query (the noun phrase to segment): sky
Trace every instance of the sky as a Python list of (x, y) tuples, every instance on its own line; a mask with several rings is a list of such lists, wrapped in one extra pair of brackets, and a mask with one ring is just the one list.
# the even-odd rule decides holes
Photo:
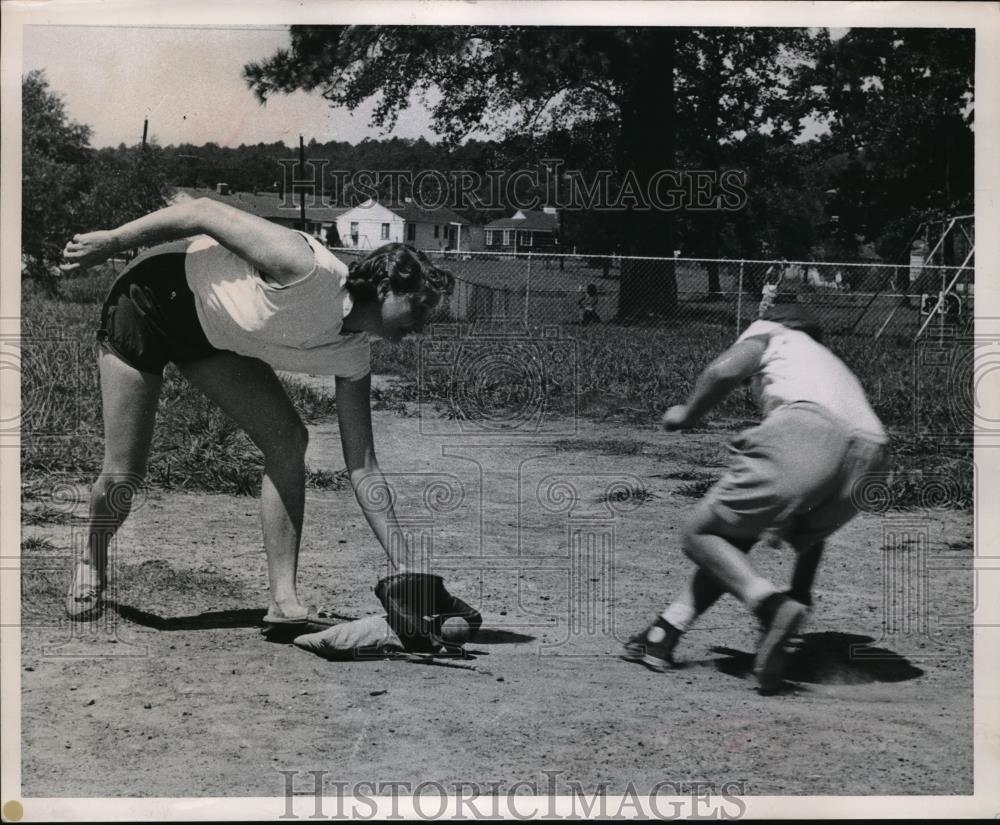
[[(148, 117), (150, 134), (160, 145), (217, 143), (222, 146), (276, 142), (297, 145), (299, 135), (320, 141), (339, 140), (355, 143), (366, 137), (377, 138), (382, 133), (368, 125), (373, 102), (359, 108), (353, 115), (345, 109), (334, 109), (316, 93), (276, 94), (262, 107), (242, 78), (242, 68), (247, 62), (264, 59), (291, 42), (287, 28), (162, 27), (128, 28), (65, 26), (28, 26), (24, 28), (23, 70), (44, 69), (51, 89), (60, 95), (70, 117), (93, 128), (91, 143), (95, 148), (141, 141), (144, 117)], [(434, 140), (426, 110), (418, 105), (401, 114), (393, 136)]]
[[(322, 142), (338, 140), (356, 143), (363, 139), (390, 136), (436, 140), (426, 108), (416, 99), (400, 116), (395, 128), (387, 134), (368, 125), (375, 101), (367, 101), (354, 112), (332, 107), (316, 93), (275, 94), (262, 107), (242, 78), (242, 68), (247, 62), (263, 60), (291, 42), (287, 27), (184, 26), (131, 27), (34, 25), (24, 27), (23, 70), (44, 69), (51, 89), (61, 96), (70, 118), (93, 127), (92, 146), (131, 145), (141, 140), (144, 118), (148, 117), (151, 140), (162, 146), (213, 142), (221, 146), (281, 142), (297, 147), (299, 135)], [(808, 128), (805, 137), (816, 135), (816, 128)], [(847, 30), (831, 30), (835, 38)]]

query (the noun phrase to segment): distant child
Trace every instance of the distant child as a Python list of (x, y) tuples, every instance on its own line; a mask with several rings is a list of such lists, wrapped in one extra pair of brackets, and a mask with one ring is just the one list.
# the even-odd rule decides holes
[[(686, 404), (670, 407), (661, 420), (667, 431), (690, 428), (748, 377), (764, 416), (762, 423), (738, 435), (731, 444), (732, 462), (727, 472), (694, 509), (684, 533), (684, 552), (699, 567), (685, 590), (643, 631), (626, 642), (624, 658), (661, 672), (674, 665), (674, 648), (686, 630), (726, 591), (738, 597), (758, 619), (763, 631), (753, 668), (762, 691), (771, 692), (782, 684), (785, 642), (795, 634), (811, 603), (812, 584), (826, 538), (857, 515), (854, 487), (863, 476), (885, 467), (887, 435), (868, 402), (858, 380), (841, 360), (820, 343), (820, 326), (808, 312), (795, 304), (774, 307), (749, 327), (731, 348), (713, 361), (699, 377)], [(747, 555), (759, 538), (777, 533), (798, 553), (789, 591), (783, 592), (754, 568)]]
[(598, 296), (597, 287), (593, 284), (589, 284), (586, 289), (585, 293), (579, 298), (578, 305), (582, 310), (580, 323), (584, 326), (595, 323), (600, 323), (601, 320), (597, 312)]
[(784, 267), (770, 266), (766, 272), (764, 284), (762, 288), (762, 294), (757, 317), (762, 318), (766, 312), (774, 306), (776, 302), (779, 288), (784, 276)]

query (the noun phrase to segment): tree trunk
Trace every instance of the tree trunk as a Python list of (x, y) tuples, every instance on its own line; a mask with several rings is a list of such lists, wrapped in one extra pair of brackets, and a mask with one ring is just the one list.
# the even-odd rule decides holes
[[(708, 285), (708, 294), (710, 299), (717, 299), (721, 297), (722, 290), (720, 279), (720, 268), (719, 264), (720, 252), (721, 216), (718, 210), (714, 210), (707, 215), (708, 224), (705, 251), (705, 255), (710, 259), (705, 263)], [(714, 169), (714, 166), (707, 166), (708, 169)]]
[[(658, 170), (673, 170), (675, 162), (674, 109), (674, 77), (676, 30), (665, 27), (637, 30), (632, 74), (623, 85), (621, 129), (619, 147), (619, 172), (623, 175), (631, 169), (643, 189)], [(623, 222), (621, 226), (624, 254), (662, 260), (622, 260), (618, 315), (620, 320), (635, 320), (648, 315), (668, 316), (677, 309), (677, 288), (674, 258), (675, 239), (674, 212), (654, 209), (631, 208), (622, 214)]]

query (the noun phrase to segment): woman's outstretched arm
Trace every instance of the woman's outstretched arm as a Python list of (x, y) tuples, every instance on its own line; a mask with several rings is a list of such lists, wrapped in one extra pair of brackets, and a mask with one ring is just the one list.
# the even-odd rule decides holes
[(336, 403), (343, 453), (351, 484), (363, 512), (373, 532), (385, 551), (394, 573), (421, 569), (420, 560), (412, 559), (404, 534), (399, 526), (392, 501), (392, 493), (378, 465), (374, 449), (370, 405), (371, 374), (361, 379), (351, 380), (338, 377), (336, 381)]
[(76, 235), (64, 249), (62, 270), (68, 272), (93, 266), (102, 262), (118, 252), (200, 234), (207, 234), (231, 251), (253, 265), (260, 271), (281, 283), (291, 282), (308, 274), (314, 266), (314, 254), (308, 243), (294, 231), (231, 206), (204, 197), (171, 205), (111, 230), (104, 230)]

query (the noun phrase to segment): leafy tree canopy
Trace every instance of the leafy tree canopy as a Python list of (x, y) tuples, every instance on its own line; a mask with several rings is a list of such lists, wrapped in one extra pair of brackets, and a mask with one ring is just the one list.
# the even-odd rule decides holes
[(25, 75), (22, 82), (22, 254), (24, 273), (55, 288), (54, 270), (65, 244), (75, 232), (117, 226), (164, 205), (167, 189), (167, 183), (157, 147), (95, 151), (90, 146), (91, 127), (71, 121), (61, 100), (50, 88), (44, 72), (37, 70)]
[(836, 194), (831, 207), (840, 215), (840, 247), (850, 253), (864, 237), (875, 241), (882, 256), (892, 259), (904, 252), (906, 239), (923, 218), (971, 213), (973, 206), (975, 32), (970, 29), (872, 29), (851, 29), (843, 38), (832, 42), (824, 32), (819, 36), (816, 60), (800, 72), (796, 92), (812, 106), (812, 111), (829, 125), (831, 153), (844, 153), (849, 160), (831, 181)]

